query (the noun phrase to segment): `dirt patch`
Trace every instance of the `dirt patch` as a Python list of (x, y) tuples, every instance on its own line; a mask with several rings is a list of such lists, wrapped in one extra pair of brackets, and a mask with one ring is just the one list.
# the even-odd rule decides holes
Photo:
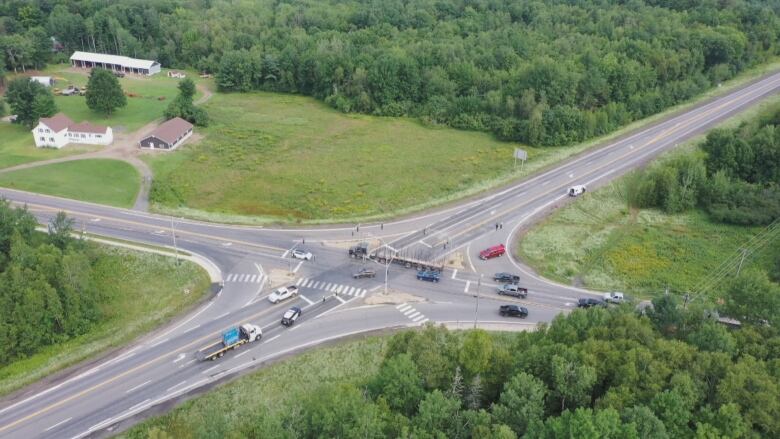
[(424, 298), (407, 293), (391, 289), (389, 289), (387, 295), (383, 294), (383, 291), (372, 295), (364, 299), (364, 303), (371, 305), (379, 305), (386, 304), (395, 305), (403, 303), (411, 303), (426, 302)]
[(268, 272), (268, 276), (271, 288), (275, 288), (282, 285), (288, 284), (295, 280), (295, 273), (291, 273), (289, 270), (279, 269), (273, 269)]
[(381, 241), (377, 239), (370, 240), (366, 239), (361, 240), (359, 239), (350, 239), (352, 240), (327, 241), (323, 241), (328, 247), (341, 248), (347, 250), (351, 247), (356, 245), (362, 242), (368, 242), (370, 251), (377, 248), (381, 245)]
[(444, 262), (445, 267), (461, 270), (466, 270), (467, 268), (465, 261), (465, 255), (460, 250), (459, 252), (455, 252), (447, 256)]

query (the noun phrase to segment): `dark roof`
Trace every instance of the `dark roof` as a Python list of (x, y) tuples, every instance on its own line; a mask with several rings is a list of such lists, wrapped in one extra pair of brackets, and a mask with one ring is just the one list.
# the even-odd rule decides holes
[(73, 124), (74, 122), (70, 119), (63, 113), (59, 113), (49, 118), (40, 118), (40, 123), (42, 123), (48, 127), (55, 132), (59, 132)]
[(144, 139), (153, 136), (166, 142), (172, 144), (189, 130), (193, 128), (193, 125), (180, 117), (176, 117), (165, 122), (160, 125), (153, 131), (151, 133), (144, 137)]
[(69, 131), (74, 132), (85, 133), (89, 133), (104, 134), (107, 130), (106, 126), (92, 124), (86, 121), (69, 126)]

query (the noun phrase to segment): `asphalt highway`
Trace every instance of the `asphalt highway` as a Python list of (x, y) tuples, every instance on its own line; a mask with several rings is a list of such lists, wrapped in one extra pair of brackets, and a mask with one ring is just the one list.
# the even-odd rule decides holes
[[(748, 85), (563, 162), (532, 177), (473, 199), (423, 214), (386, 223), (303, 228), (249, 227), (207, 223), (122, 209), (0, 188), (0, 196), (27, 207), (45, 225), (59, 210), (76, 219), (78, 228), (95, 235), (174, 249), (190, 253), (197, 254), (211, 261), (222, 275), (214, 281), (217, 294), (193, 312), (144, 337), (102, 361), (56, 379), (44, 389), (36, 385), (0, 400), (0, 438), (60, 438), (105, 437), (127, 427), (154, 409), (292, 353), (341, 337), (377, 330), (443, 323), (456, 327), (474, 326), (528, 328), (573, 309), (578, 298), (597, 293), (543, 279), (509, 255), (482, 262), (477, 253), (490, 246), (503, 243), (509, 248), (516, 231), (570, 200), (566, 193), (568, 187), (583, 183), (591, 191), (780, 90), (780, 72)], [(348, 258), (347, 247), (361, 240), (386, 244), (409, 256), (448, 263), (438, 284), (416, 280), (414, 270)], [(219, 340), (221, 331), (240, 323), (253, 323), (263, 327), (263, 339), (230, 352), (220, 360), (201, 362), (194, 357), (198, 349)], [(493, 273), (504, 271), (520, 274), (521, 285), (530, 289), (527, 300), (497, 296)], [(298, 285), (299, 296), (279, 304), (271, 304), (266, 297), (280, 285)], [(528, 319), (501, 318), (497, 311), (499, 304), (518, 303), (530, 309)], [(281, 315), (292, 305), (303, 308), (302, 318), (291, 328), (280, 326)], [(289, 257), (294, 246), (312, 251), (316, 259), (306, 262)], [(366, 266), (378, 271), (374, 279), (353, 279), (351, 275)], [(394, 294), (383, 295), (386, 283)]]

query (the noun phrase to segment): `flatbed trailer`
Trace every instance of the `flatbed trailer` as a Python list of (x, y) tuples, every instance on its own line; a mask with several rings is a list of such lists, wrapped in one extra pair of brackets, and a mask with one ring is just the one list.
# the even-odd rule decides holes
[(222, 357), (225, 353), (242, 345), (251, 342), (259, 340), (262, 336), (262, 330), (258, 326), (247, 324), (231, 328), (222, 334), (222, 340), (199, 349), (195, 356), (201, 361), (210, 360), (215, 360)]
[(436, 271), (440, 272), (443, 271), (444, 265), (443, 261), (431, 261), (422, 259), (400, 252), (393, 252), (384, 247), (377, 249), (370, 253), (369, 257), (381, 264), (386, 264), (389, 259), (393, 263), (401, 265), (407, 268), (412, 268), (418, 270)]

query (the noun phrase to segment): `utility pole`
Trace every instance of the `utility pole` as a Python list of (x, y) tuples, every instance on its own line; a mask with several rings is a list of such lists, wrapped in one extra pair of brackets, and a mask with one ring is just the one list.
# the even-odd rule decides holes
[(173, 217), (172, 216), (170, 217), (171, 223), (171, 227), (173, 243), (175, 252), (176, 262), (177, 266), (179, 263), (178, 251), (177, 247), (175, 230)]
[(737, 271), (736, 275), (739, 276), (743, 263), (747, 255), (747, 253), (746, 249), (743, 248), (742, 251), (742, 255)]
[(480, 274), (480, 278), (478, 279), (477, 288), (476, 302), (475, 307), (474, 328), (475, 329), (477, 328), (479, 303), (480, 293), (481, 281), (483, 276), (484, 275)]

